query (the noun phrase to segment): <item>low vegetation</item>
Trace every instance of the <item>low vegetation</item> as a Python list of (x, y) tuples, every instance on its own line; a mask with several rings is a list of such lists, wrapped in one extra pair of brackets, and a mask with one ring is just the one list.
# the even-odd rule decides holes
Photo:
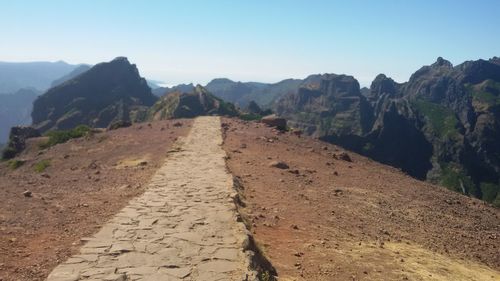
[(482, 195), (482, 199), (488, 202), (489, 202), (493, 203), (498, 197), (499, 190), (500, 188), (498, 184), (484, 182), (480, 184), (480, 187)]
[(441, 165), (442, 169), (440, 181), (439, 183), (449, 189), (455, 191), (462, 193), (469, 194), (476, 196), (480, 195), (475, 185), (472, 181), (469, 176), (468, 176), (461, 170), (449, 164), (442, 163)]
[(49, 147), (53, 146), (57, 144), (64, 143), (71, 139), (78, 138), (88, 135), (91, 131), (90, 127), (84, 125), (80, 125), (73, 129), (69, 130), (62, 130), (50, 131), (45, 135), (49, 137), (49, 139), (45, 142), (44, 142), (39, 145), (41, 149), (45, 149)]
[(50, 160), (46, 159), (38, 162), (34, 165), (34, 170), (39, 173), (41, 173), (45, 171), (51, 164)]
[(433, 130), (439, 138), (443, 139), (452, 138), (457, 136), (458, 132), (457, 128), (458, 120), (452, 110), (441, 105), (430, 102), (423, 100), (416, 100), (413, 104), (420, 113), (426, 117), (430, 124)]
[(489, 79), (477, 85), (466, 84), (465, 86), (467, 90), (472, 96), (473, 100), (482, 103), (486, 104), (491, 106), (500, 104), (500, 83)]
[(262, 116), (258, 114), (248, 113), (244, 113), (239, 115), (239, 118), (246, 121), (257, 121), (261, 120), (263, 116)]
[(8, 161), (7, 160), (7, 165), (13, 170), (14, 170), (20, 167), (25, 164), (26, 161), (22, 160), (13, 159)]

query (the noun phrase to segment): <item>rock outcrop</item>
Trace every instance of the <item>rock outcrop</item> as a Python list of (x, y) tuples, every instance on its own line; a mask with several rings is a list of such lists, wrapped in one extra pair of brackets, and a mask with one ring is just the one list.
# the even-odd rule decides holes
[(50, 89), (35, 100), (32, 115), (33, 125), (42, 132), (53, 129), (68, 129), (83, 124), (93, 127), (107, 127), (112, 123), (120, 120), (127, 121), (134, 121), (147, 111), (148, 107), (154, 104), (157, 99), (152, 93), (145, 79), (140, 76), (136, 66), (132, 64), (124, 57), (118, 57), (110, 62), (98, 64), (78, 76)]
[(10, 132), (9, 141), (6, 147), (2, 153), (2, 159), (9, 159), (13, 158), (23, 151), (26, 146), (26, 141), (28, 138), (39, 137), (40, 133), (35, 129), (31, 127), (15, 126), (17, 127), (12, 127)]
[(221, 99), (214, 96), (200, 85), (197, 85), (191, 93), (174, 92), (164, 96), (149, 109), (145, 120), (159, 120), (175, 118), (191, 118), (204, 115), (219, 115), (234, 116), (238, 115), (238, 112), (233, 104), (226, 102)]
[(287, 120), (283, 118), (277, 117), (277, 116), (273, 114), (274, 115), (270, 115), (263, 117), (260, 121), (260, 122), (267, 125), (267, 126), (274, 127), (280, 130), (286, 130), (287, 128)]

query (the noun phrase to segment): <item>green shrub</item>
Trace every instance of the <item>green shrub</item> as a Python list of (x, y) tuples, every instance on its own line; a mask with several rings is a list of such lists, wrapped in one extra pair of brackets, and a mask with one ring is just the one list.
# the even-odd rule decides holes
[(500, 208), (500, 192), (498, 192), (497, 195), (496, 199), (491, 203), (495, 206), (495, 207)]
[(441, 139), (452, 138), (457, 136), (458, 134), (457, 126), (459, 122), (457, 118), (452, 110), (439, 104), (437, 104), (423, 100), (417, 100), (412, 103), (420, 113), (426, 117), (430, 124), (433, 130)]
[(16, 160), (12, 159), (7, 162), (7, 164), (10, 168), (14, 170), (20, 167), (25, 164), (25, 161), (23, 160)]
[(266, 281), (274, 281), (277, 279), (267, 271), (265, 271), (261, 273), (259, 277), (259, 280)]
[(44, 149), (53, 146), (57, 144), (64, 143), (71, 139), (78, 138), (82, 137), (88, 134), (91, 130), (91, 128), (85, 125), (80, 125), (73, 129), (69, 130), (61, 130), (51, 131), (45, 134), (50, 138), (46, 142), (39, 144), (40, 148)]
[(34, 169), (35, 171), (39, 173), (43, 172), (51, 165), (50, 160), (46, 160), (48, 159), (44, 160), (43, 160), (35, 164)]
[(247, 113), (249, 114), (241, 114), (240, 113), (239, 118), (246, 121), (256, 121), (261, 120), (262, 116), (257, 114)]
[(496, 184), (483, 182), (480, 184), (481, 194), (482, 192), (482, 197), (481, 199), (491, 203), (492, 202), (494, 202), (497, 197), (497, 192), (498, 194), (499, 186)]
[(476, 186), (472, 181), (470, 177), (466, 175), (464, 171), (452, 166), (454, 165), (446, 164), (442, 163), (441, 165), (442, 169), (440, 179), (440, 184), (446, 187), (451, 190), (463, 193), (462, 186), (465, 190), (465, 194), (470, 194), (475, 196), (479, 196)]

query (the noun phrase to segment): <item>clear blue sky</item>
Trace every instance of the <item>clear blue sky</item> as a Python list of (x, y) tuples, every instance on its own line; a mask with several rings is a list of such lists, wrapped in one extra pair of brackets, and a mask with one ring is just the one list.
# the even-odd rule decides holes
[(496, 0), (399, 0), (387, 1), (281, 0), (224, 1), (210, 0), (147, 1), (117, 0), (15, 0), (0, 0), (0, 61), (51, 61), (62, 60), (72, 63), (96, 63), (110, 60), (117, 56), (127, 56), (130, 61), (137, 64), (143, 76), (170, 84), (185, 82), (205, 83), (216, 77), (226, 77), (236, 80), (273, 82), (290, 77), (301, 78), (314, 73), (345, 73), (355, 76), (362, 85), (368, 85), (378, 73), (384, 73), (400, 82), (406, 81), (412, 73), (423, 65), (430, 64), (440, 55), (456, 64), (468, 60), (500, 56), (500, 1)]

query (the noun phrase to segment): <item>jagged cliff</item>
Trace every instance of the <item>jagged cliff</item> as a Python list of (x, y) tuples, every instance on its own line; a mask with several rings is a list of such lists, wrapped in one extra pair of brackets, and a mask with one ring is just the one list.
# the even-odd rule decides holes
[(306, 132), (328, 141), (342, 145), (379, 161), (399, 167), (410, 175), (442, 184), (452, 189), (492, 202), (496, 200), (500, 203), (499, 181), (500, 163), (500, 65), (499, 59), (471, 61), (455, 66), (441, 57), (433, 65), (423, 67), (414, 73), (408, 82), (400, 84), (382, 74), (377, 76), (369, 90), (361, 93), (358, 82), (352, 77), (343, 75), (323, 75), (319, 87), (302, 87), (297, 93), (284, 96), (276, 106), (276, 112), (292, 121), (293, 126), (301, 128)]

